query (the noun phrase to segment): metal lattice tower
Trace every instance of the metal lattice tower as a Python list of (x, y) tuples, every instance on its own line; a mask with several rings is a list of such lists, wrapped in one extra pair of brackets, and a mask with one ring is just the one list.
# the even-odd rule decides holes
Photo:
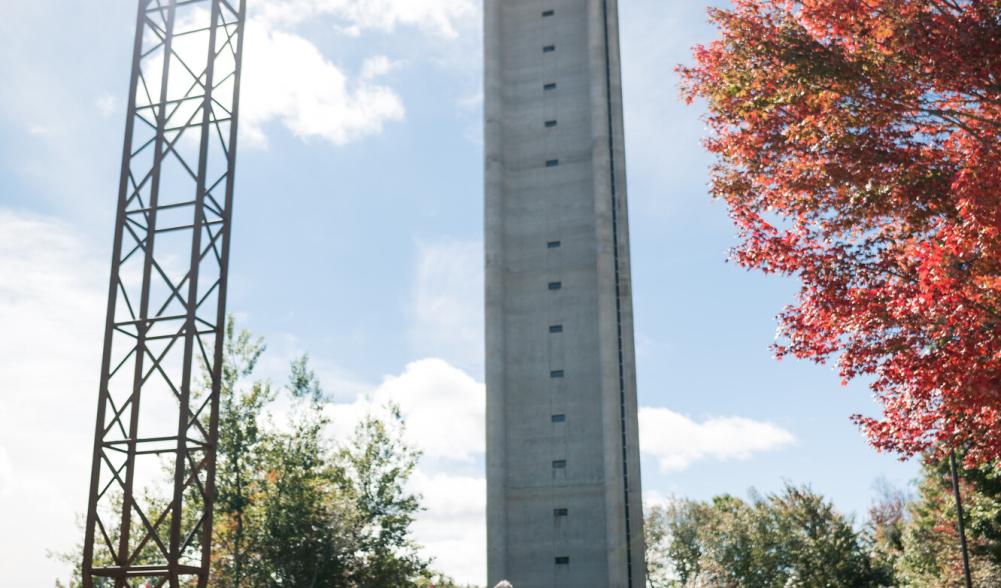
[(84, 586), (206, 586), (209, 572), (220, 385), (237, 132), (237, 114), (246, 0), (139, 0), (117, 215), (82, 571)]

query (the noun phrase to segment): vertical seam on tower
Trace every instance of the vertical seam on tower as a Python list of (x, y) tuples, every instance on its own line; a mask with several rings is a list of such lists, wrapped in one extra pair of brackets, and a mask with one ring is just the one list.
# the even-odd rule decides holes
[(619, 250), (618, 227), (618, 206), (614, 143), (614, 130), (612, 95), (611, 55), (608, 10), (608, 0), (602, 0), (603, 14), (607, 116), (609, 137), (608, 144), (610, 163), (610, 176), (614, 273), (617, 339), (618, 378), (620, 402), (620, 422), (622, 450), (624, 513), (626, 541), (627, 587), (632, 588), (633, 584), (631, 526), (629, 502), (628, 458), (627, 449), (625, 370), (624, 363)]
[[(547, 472), (549, 481), (548, 494), (548, 507), (553, 508), (556, 503), (556, 474), (551, 464), (558, 454), (557, 443), (552, 435), (552, 425), (549, 424), (550, 437), (549, 444), (549, 452), (550, 464)], [(555, 79), (555, 75), (551, 76), (547, 65), (548, 59), (539, 53), (536, 57), (541, 73), (541, 83), (546, 84), (548, 79)], [(554, 209), (552, 202), (553, 190), (548, 186), (546, 197), (546, 205), (544, 209), (544, 219), (547, 224), (551, 218), (558, 217), (558, 214), (552, 214)], [(548, 95), (543, 91), (539, 118), (545, 120), (552, 103), (556, 98)], [(559, 268), (559, 264), (553, 262), (547, 250), (544, 266), (546, 274), (550, 280)], [(549, 542), (550, 548), (549, 556), (555, 560), (559, 552), (558, 538), (554, 528)], [(547, 386), (550, 415), (553, 411), (557, 384), (550, 379)], [(547, 367), (551, 373), (554, 368), (554, 355), (550, 338), (546, 335)], [(548, 134), (543, 133), (544, 157), (553, 157), (553, 142)], [(547, 25), (544, 18), (538, 21), (538, 38), (545, 44)], [(559, 308), (551, 297), (547, 296), (547, 320), (551, 321), (554, 307)], [(553, 585), (557, 583), (557, 567), (552, 565), (550, 573)], [(540, 11), (542, 7), (542, 0), (537, 5)]]

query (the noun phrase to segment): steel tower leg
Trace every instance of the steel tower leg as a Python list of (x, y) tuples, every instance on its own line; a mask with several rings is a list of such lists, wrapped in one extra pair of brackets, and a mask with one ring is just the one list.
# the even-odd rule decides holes
[(116, 223), (82, 569), (84, 587), (206, 586), (210, 565), (218, 412), (237, 134), (237, 119), (246, 0), (139, 0)]

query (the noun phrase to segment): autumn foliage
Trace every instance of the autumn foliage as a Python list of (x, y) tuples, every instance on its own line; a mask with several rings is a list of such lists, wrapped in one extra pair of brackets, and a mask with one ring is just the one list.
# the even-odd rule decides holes
[(720, 31), (720, 39), (695, 49), (695, 65), (681, 68), (687, 100), (704, 100), (708, 105), (709, 149), (718, 156), (712, 175), (712, 195), (726, 202), (740, 233), (733, 259), (747, 267), (796, 277), (803, 283), (796, 302), (781, 313), (777, 354), (821, 361), (836, 359), (843, 379), (866, 378), (883, 410), (882, 418), (855, 417), (876, 447), (904, 454), (964, 447), (969, 465), (1001, 459), (1001, 43), (1001, 0), (733, 0), (731, 9), (712, 9), (709, 15)]

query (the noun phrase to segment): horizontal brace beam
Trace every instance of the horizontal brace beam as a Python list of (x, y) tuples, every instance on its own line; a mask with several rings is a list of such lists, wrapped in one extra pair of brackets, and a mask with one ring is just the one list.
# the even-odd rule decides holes
[[(135, 566), (126, 568), (108, 567), (96, 567), (91, 570), (92, 575), (102, 577), (120, 578), (154, 576), (161, 576), (169, 574), (173, 571), (169, 566)], [(180, 575), (200, 575), (204, 572), (200, 567), (180, 565), (176, 567), (176, 573)]]

